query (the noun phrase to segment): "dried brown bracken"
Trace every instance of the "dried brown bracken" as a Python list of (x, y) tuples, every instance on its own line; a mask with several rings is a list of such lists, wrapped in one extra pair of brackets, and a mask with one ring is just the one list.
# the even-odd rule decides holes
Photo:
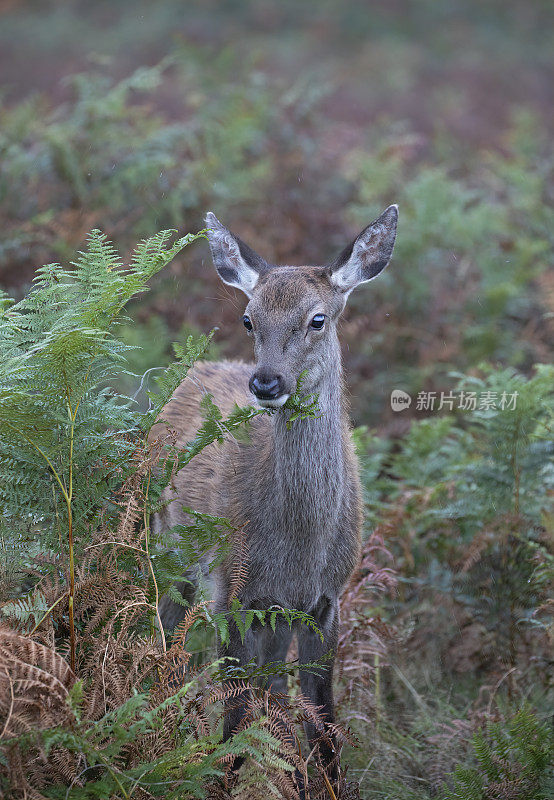
[[(262, 764), (248, 758), (237, 776), (232, 771), (232, 758), (221, 758), (228, 785), (208, 787), (208, 797), (266, 798), (270, 785), (272, 795), (288, 800), (299, 800), (297, 774), (307, 775), (310, 767), (309, 798), (330, 797), (327, 780), (317, 762), (316, 753), (306, 751), (301, 730), (305, 721), (319, 728), (322, 738), (333, 737), (340, 743), (353, 737), (340, 725), (323, 725), (317, 708), (302, 696), (275, 695), (246, 681), (227, 681), (210, 666), (192, 668), (186, 640), (191, 628), (207, 612), (204, 604), (191, 607), (174, 633), (169, 648), (161, 634), (157, 612), (158, 592), (148, 550), (147, 522), (144, 511), (149, 476), (164, 455), (161, 449), (145, 451), (137, 447), (134, 472), (113, 500), (120, 508), (116, 526), (105, 519), (90, 535), (90, 542), (75, 574), (75, 621), (78, 638), (76, 676), (66, 662), (68, 597), (57, 570), (48, 570), (54, 577), (44, 577), (45, 555), (38, 558), (36, 573), (40, 579), (30, 600), (39, 596), (50, 611), (25, 623), (23, 614), (7, 616), (8, 625), (0, 627), (0, 743), (4, 751), (6, 767), (0, 767), (0, 777), (14, 799), (42, 798), (42, 791), (51, 784), (81, 786), (91, 773), (85, 758), (57, 745), (45, 753), (36, 731), (51, 728), (81, 729), (122, 706), (136, 692), (149, 691), (149, 708), (156, 708), (186, 684), (190, 687), (177, 701), (168, 703), (159, 714), (160, 724), (125, 746), (122, 756), (128, 769), (155, 760), (174, 750), (176, 736), (184, 724), (195, 740), (215, 732), (221, 720), (224, 702), (244, 694), (248, 696), (242, 730), (253, 724), (272, 735), (275, 743)], [(363, 561), (343, 598), (344, 623), (340, 641), (348, 677), (361, 668), (348, 644), (348, 626), (352, 626), (358, 645), (365, 642), (356, 624), (368, 591), (393, 585), (391, 570), (377, 567), (373, 560), (382, 543), (374, 537), (365, 549)], [(248, 558), (244, 531), (230, 533), (233, 558), (232, 593), (236, 595), (244, 581)], [(78, 721), (68, 700), (77, 677), (84, 683)], [(354, 784), (347, 785), (339, 768), (339, 798), (357, 798)], [(137, 786), (136, 797), (150, 797), (149, 793)], [(24, 743), (16, 737), (30, 732), (34, 735)], [(378, 624), (371, 623), (372, 637), (377, 637)], [(191, 759), (200, 757), (191, 749)]]

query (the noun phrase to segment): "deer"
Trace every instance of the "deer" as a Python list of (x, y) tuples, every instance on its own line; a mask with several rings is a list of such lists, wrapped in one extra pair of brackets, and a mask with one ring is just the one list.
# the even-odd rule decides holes
[[(164, 506), (153, 522), (158, 530), (188, 523), (186, 508), (226, 518), (247, 536), (247, 576), (238, 594), (242, 608), (263, 610), (278, 607), (303, 611), (314, 619), (321, 636), (308, 625), (290, 626), (278, 617), (274, 632), (269, 625), (254, 624), (242, 639), (236, 626), (230, 623), (228, 643), (219, 645), (219, 654), (243, 665), (256, 661), (260, 665), (285, 661), (293, 634), (297, 636), (302, 695), (319, 708), (323, 722), (334, 722), (333, 671), (339, 628), (339, 596), (359, 560), (363, 517), (359, 467), (353, 444), (337, 326), (348, 297), (356, 287), (377, 277), (390, 262), (396, 237), (398, 208), (392, 204), (326, 266), (278, 266), (267, 262), (209, 212), (206, 217), (207, 236), (216, 271), (224, 283), (243, 292), (248, 301), (241, 321), (253, 343), (255, 364), (233, 361), (197, 362), (166, 405), (151, 435), (159, 436), (160, 425), (176, 431), (178, 447), (193, 439), (203, 420), (200, 405), (203, 394), (209, 393), (225, 417), (236, 407), (255, 403), (272, 412), (253, 417), (247, 440), (228, 439), (208, 446), (178, 473), (163, 495)], [(336, 742), (333, 736), (322, 738), (314, 723), (305, 723), (307, 740), (335, 781), (337, 774)], [(302, 390), (317, 397), (319, 414), (290, 424), (287, 402), (302, 375)], [(228, 612), (233, 560), (227, 559), (215, 569), (214, 610)], [(159, 609), (164, 627), (171, 629), (184, 617), (184, 609), (165, 595)], [(239, 727), (246, 711), (242, 703), (225, 709), (223, 737), (228, 740)], [(269, 690), (286, 694), (287, 675), (272, 676)], [(190, 578), (177, 585), (185, 598), (192, 602)], [(302, 670), (301, 664), (318, 663), (318, 669)]]

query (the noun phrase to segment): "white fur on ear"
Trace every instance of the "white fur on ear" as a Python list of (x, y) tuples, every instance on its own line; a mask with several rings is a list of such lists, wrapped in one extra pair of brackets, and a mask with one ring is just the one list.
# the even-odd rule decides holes
[(348, 294), (359, 284), (373, 279), (387, 266), (392, 255), (396, 234), (398, 215), (398, 205), (390, 205), (381, 216), (363, 230), (359, 235), (339, 256), (333, 264), (329, 267), (331, 283), (339, 290)]
[(250, 298), (259, 278), (259, 271), (247, 263), (241, 251), (241, 245), (247, 256), (251, 253), (256, 259), (260, 259), (225, 227), (219, 221), (211, 211), (206, 214), (206, 226), (208, 230), (208, 238), (215, 267), (222, 280), (227, 284), (238, 287)]

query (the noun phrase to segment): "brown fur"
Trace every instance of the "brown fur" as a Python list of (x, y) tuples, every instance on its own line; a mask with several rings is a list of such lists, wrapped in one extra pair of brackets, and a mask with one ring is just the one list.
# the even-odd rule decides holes
[[(210, 362), (198, 362), (176, 391), (162, 413), (164, 423), (158, 422), (152, 429), (149, 437), (152, 442), (166, 430), (177, 431), (176, 446), (182, 447), (195, 436), (203, 421), (200, 404), (203, 394), (209, 394), (213, 396), (224, 417), (228, 416), (235, 405), (244, 406), (251, 404), (252, 398), (248, 390), (248, 382), (252, 369), (250, 365), (236, 362), (225, 361), (216, 363)], [(173, 489), (166, 491), (165, 500), (171, 496), (175, 498), (164, 511), (162, 515), (168, 527), (178, 524), (183, 524), (189, 519), (180, 510), (182, 505), (186, 505), (200, 512), (221, 515), (217, 495), (217, 487), (220, 481), (221, 462), (226, 460), (226, 448), (215, 443), (208, 446), (174, 477)]]

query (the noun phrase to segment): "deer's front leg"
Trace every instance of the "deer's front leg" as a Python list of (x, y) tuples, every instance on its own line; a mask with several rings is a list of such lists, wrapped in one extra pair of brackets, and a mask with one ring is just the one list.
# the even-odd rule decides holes
[[(338, 600), (334, 598), (322, 597), (318, 603), (312, 614), (323, 636), (323, 642), (316, 632), (304, 625), (300, 628), (298, 638), (300, 664), (317, 661), (321, 663), (320, 668), (308, 671), (300, 670), (300, 681), (303, 694), (314, 704), (321, 707), (321, 717), (324, 722), (334, 722), (333, 686), (332, 685), (334, 660), (337, 648), (339, 619)], [(336, 747), (335, 737), (327, 732), (322, 736), (322, 732), (313, 723), (305, 723), (305, 729), (311, 749), (317, 745), (321, 762), (334, 781), (338, 776), (338, 755)]]

